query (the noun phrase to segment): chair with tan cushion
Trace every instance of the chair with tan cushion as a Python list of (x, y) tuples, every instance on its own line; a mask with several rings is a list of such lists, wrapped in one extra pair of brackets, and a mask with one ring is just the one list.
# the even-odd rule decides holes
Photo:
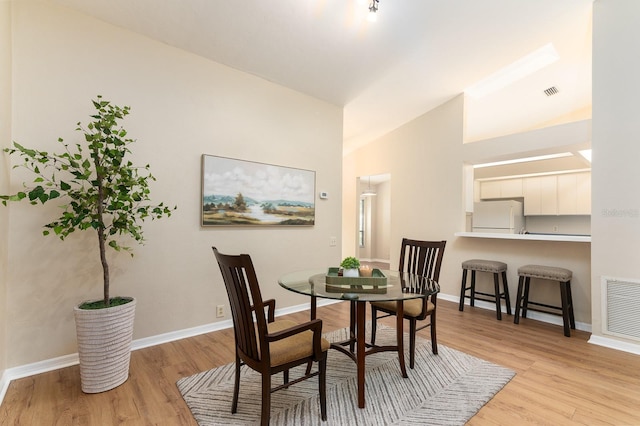
[[(330, 345), (328, 341), (321, 337), (322, 329), (322, 321), (317, 319), (301, 324), (287, 320), (274, 321), (275, 300), (271, 299), (263, 301), (252, 261), (249, 255), (225, 255), (212, 247), (221, 271), (229, 299), (233, 320), (236, 352), (234, 393), (231, 412), (237, 413), (241, 366), (245, 365), (262, 374), (262, 398), (261, 425), (268, 425), (270, 417), (270, 393), (318, 375), (321, 415), (322, 419), (326, 421), (326, 369), (327, 351)], [(289, 382), (289, 369), (302, 364), (308, 364), (305, 374), (299, 378)], [(283, 371), (284, 383), (271, 389), (271, 376)], [(310, 367), (313, 362), (318, 362), (318, 370), (312, 373)]]
[[(404, 238), (402, 242), (399, 265), (399, 270), (401, 279), (404, 273), (419, 275), (438, 282), (446, 241), (428, 241), (412, 240)], [(437, 354), (436, 323), (436, 310), (437, 294), (433, 294), (430, 298), (411, 299), (403, 302), (403, 317), (410, 322), (410, 368), (414, 369), (415, 361), (415, 348), (416, 332), (430, 326), (432, 350), (433, 354)], [(396, 301), (371, 302), (372, 312), (372, 332), (371, 343), (375, 345), (377, 319), (396, 314)], [(417, 322), (428, 318), (430, 321), (417, 329)], [(378, 311), (385, 313), (378, 317)]]

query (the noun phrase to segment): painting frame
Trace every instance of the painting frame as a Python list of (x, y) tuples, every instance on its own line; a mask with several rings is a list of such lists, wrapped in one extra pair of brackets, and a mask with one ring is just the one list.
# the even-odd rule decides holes
[(201, 227), (262, 227), (315, 226), (315, 212), (316, 172), (311, 170), (207, 154), (203, 154), (201, 161)]

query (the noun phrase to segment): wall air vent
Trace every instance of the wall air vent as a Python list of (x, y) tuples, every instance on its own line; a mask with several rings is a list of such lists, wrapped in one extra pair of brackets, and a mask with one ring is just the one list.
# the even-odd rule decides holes
[(544, 89), (544, 93), (548, 96), (551, 96), (556, 94), (560, 92), (559, 91), (555, 86), (553, 86), (545, 90)]
[(606, 277), (602, 277), (602, 287), (603, 297), (602, 301), (603, 313), (603, 333), (635, 340), (640, 340), (640, 305), (637, 300), (640, 300), (640, 280), (634, 280)]

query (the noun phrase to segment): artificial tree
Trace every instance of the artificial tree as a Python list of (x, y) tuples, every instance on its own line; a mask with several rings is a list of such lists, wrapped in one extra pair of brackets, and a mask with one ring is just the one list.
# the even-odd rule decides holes
[(78, 143), (71, 145), (59, 138), (58, 142), (65, 148), (61, 154), (27, 148), (15, 142), (13, 148), (7, 148), (3, 151), (21, 156), (22, 163), (14, 166), (30, 170), (35, 176), (31, 185), (24, 184), (23, 190), (11, 195), (0, 195), (2, 202), (27, 200), (32, 204), (62, 201), (64, 210), (57, 220), (44, 225), (43, 235), (55, 235), (63, 240), (77, 230), (92, 230), (96, 232), (103, 275), (103, 300), (79, 306), (88, 309), (104, 308), (127, 301), (120, 299), (111, 300), (109, 267), (106, 252), (108, 246), (117, 251), (126, 250), (133, 254), (130, 247), (120, 241), (120, 237), (130, 237), (138, 243), (144, 243), (142, 223), (146, 218), (157, 219), (171, 215), (172, 209), (163, 203), (151, 205), (149, 182), (155, 180), (147, 165), (143, 167), (136, 167), (126, 158), (130, 151), (129, 146), (136, 141), (129, 138), (119, 122), (130, 113), (130, 106), (120, 107), (98, 97), (92, 101), (96, 111), (86, 128), (78, 121), (76, 130), (83, 133), (86, 144)]

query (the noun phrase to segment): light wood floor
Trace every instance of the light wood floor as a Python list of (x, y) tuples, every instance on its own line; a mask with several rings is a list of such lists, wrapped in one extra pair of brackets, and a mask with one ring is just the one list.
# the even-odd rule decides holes
[[(560, 425), (640, 425), (640, 356), (588, 344), (588, 333), (575, 331), (570, 338), (564, 338), (561, 327), (524, 319), (516, 326), (510, 316), (503, 316), (503, 321), (496, 321), (494, 311), (465, 307), (465, 312), (458, 312), (457, 304), (440, 300), (438, 306), (438, 335), (439, 343), (510, 368), (518, 372), (514, 379), (471, 419), (470, 425), (512, 425), (535, 424)], [(130, 380), (118, 388), (101, 394), (88, 395), (81, 393), (77, 366), (12, 381), (0, 410), (0, 425), (196, 425), (175, 384), (179, 378), (232, 362), (234, 357), (232, 330), (224, 330), (132, 352)], [(329, 331), (346, 326), (348, 319), (348, 303), (342, 303), (319, 308), (318, 316), (323, 319), (324, 330)], [(289, 315), (293, 320), (303, 321), (308, 318), (307, 312)], [(419, 333), (428, 338), (428, 328)]]

